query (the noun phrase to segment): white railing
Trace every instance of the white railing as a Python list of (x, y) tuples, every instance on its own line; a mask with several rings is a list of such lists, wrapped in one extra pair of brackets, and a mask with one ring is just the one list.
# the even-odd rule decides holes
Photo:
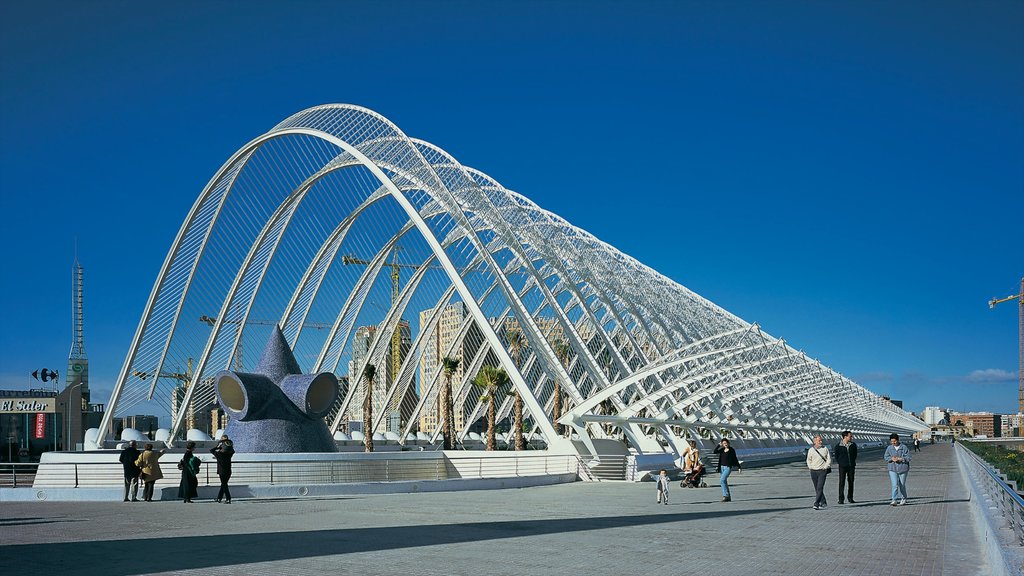
[(1018, 544), (1024, 545), (1024, 498), (1018, 493), (1014, 482), (1006, 480), (1004, 475), (997, 469), (969, 449), (960, 445), (958, 448), (965, 457), (965, 461), (970, 464), (969, 471), (972, 475), (991, 497), (1000, 514), (1008, 523), (1014, 532)]

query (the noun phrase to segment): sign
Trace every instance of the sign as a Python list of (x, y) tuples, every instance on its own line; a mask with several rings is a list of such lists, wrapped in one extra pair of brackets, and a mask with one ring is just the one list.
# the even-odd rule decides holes
[(37, 413), (35, 420), (35, 438), (40, 439), (45, 438), (46, 434), (45, 435), (46, 413)]
[(55, 398), (0, 398), (0, 413), (43, 413), (47, 412), (51, 413), (55, 412)]

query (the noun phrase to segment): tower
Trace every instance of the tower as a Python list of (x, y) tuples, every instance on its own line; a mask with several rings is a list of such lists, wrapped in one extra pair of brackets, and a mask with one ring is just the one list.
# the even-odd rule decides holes
[(88, 362), (84, 345), (84, 278), (83, 269), (76, 256), (73, 268), (72, 299), (73, 323), (73, 335), (66, 376), (66, 385), (62, 395), (62, 407), (65, 413), (66, 447), (70, 448), (81, 442), (84, 436), (83, 414), (86, 410), (90, 399), (88, 369)]

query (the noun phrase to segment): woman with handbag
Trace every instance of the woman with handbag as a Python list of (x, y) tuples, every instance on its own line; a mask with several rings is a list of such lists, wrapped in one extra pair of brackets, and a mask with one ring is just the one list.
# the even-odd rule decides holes
[(186, 445), (186, 451), (182, 459), (178, 464), (178, 468), (182, 473), (179, 488), (178, 497), (183, 499), (183, 503), (193, 503), (192, 499), (197, 497), (198, 478), (197, 475), (199, 471), (199, 459), (194, 456), (195, 442), (190, 441)]
[(831, 472), (831, 455), (828, 448), (823, 447), (823, 441), (821, 435), (816, 435), (813, 440), (814, 444), (808, 451), (806, 461), (807, 466), (810, 471), (811, 478), (815, 488), (815, 498), (813, 506), (813, 510), (819, 510), (827, 506), (826, 498), (824, 494), (824, 490), (827, 474)]
[(138, 457), (135, 462), (136, 466), (141, 469), (140, 478), (144, 483), (143, 496), (143, 500), (150, 503), (153, 499), (155, 482), (163, 478), (162, 471), (159, 464), (159, 458), (167, 450), (163, 449), (158, 453), (153, 451), (153, 443), (145, 443), (144, 450)]

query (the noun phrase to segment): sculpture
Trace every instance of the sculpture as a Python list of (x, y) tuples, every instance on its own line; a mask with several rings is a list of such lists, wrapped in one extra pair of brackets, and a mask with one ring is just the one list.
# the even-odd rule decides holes
[(236, 452), (337, 452), (337, 447), (323, 418), (339, 396), (339, 382), (333, 373), (303, 374), (279, 327), (275, 326), (254, 373), (222, 371), (215, 375), (215, 386), (218, 402), (230, 419), (223, 433), (231, 436)]

